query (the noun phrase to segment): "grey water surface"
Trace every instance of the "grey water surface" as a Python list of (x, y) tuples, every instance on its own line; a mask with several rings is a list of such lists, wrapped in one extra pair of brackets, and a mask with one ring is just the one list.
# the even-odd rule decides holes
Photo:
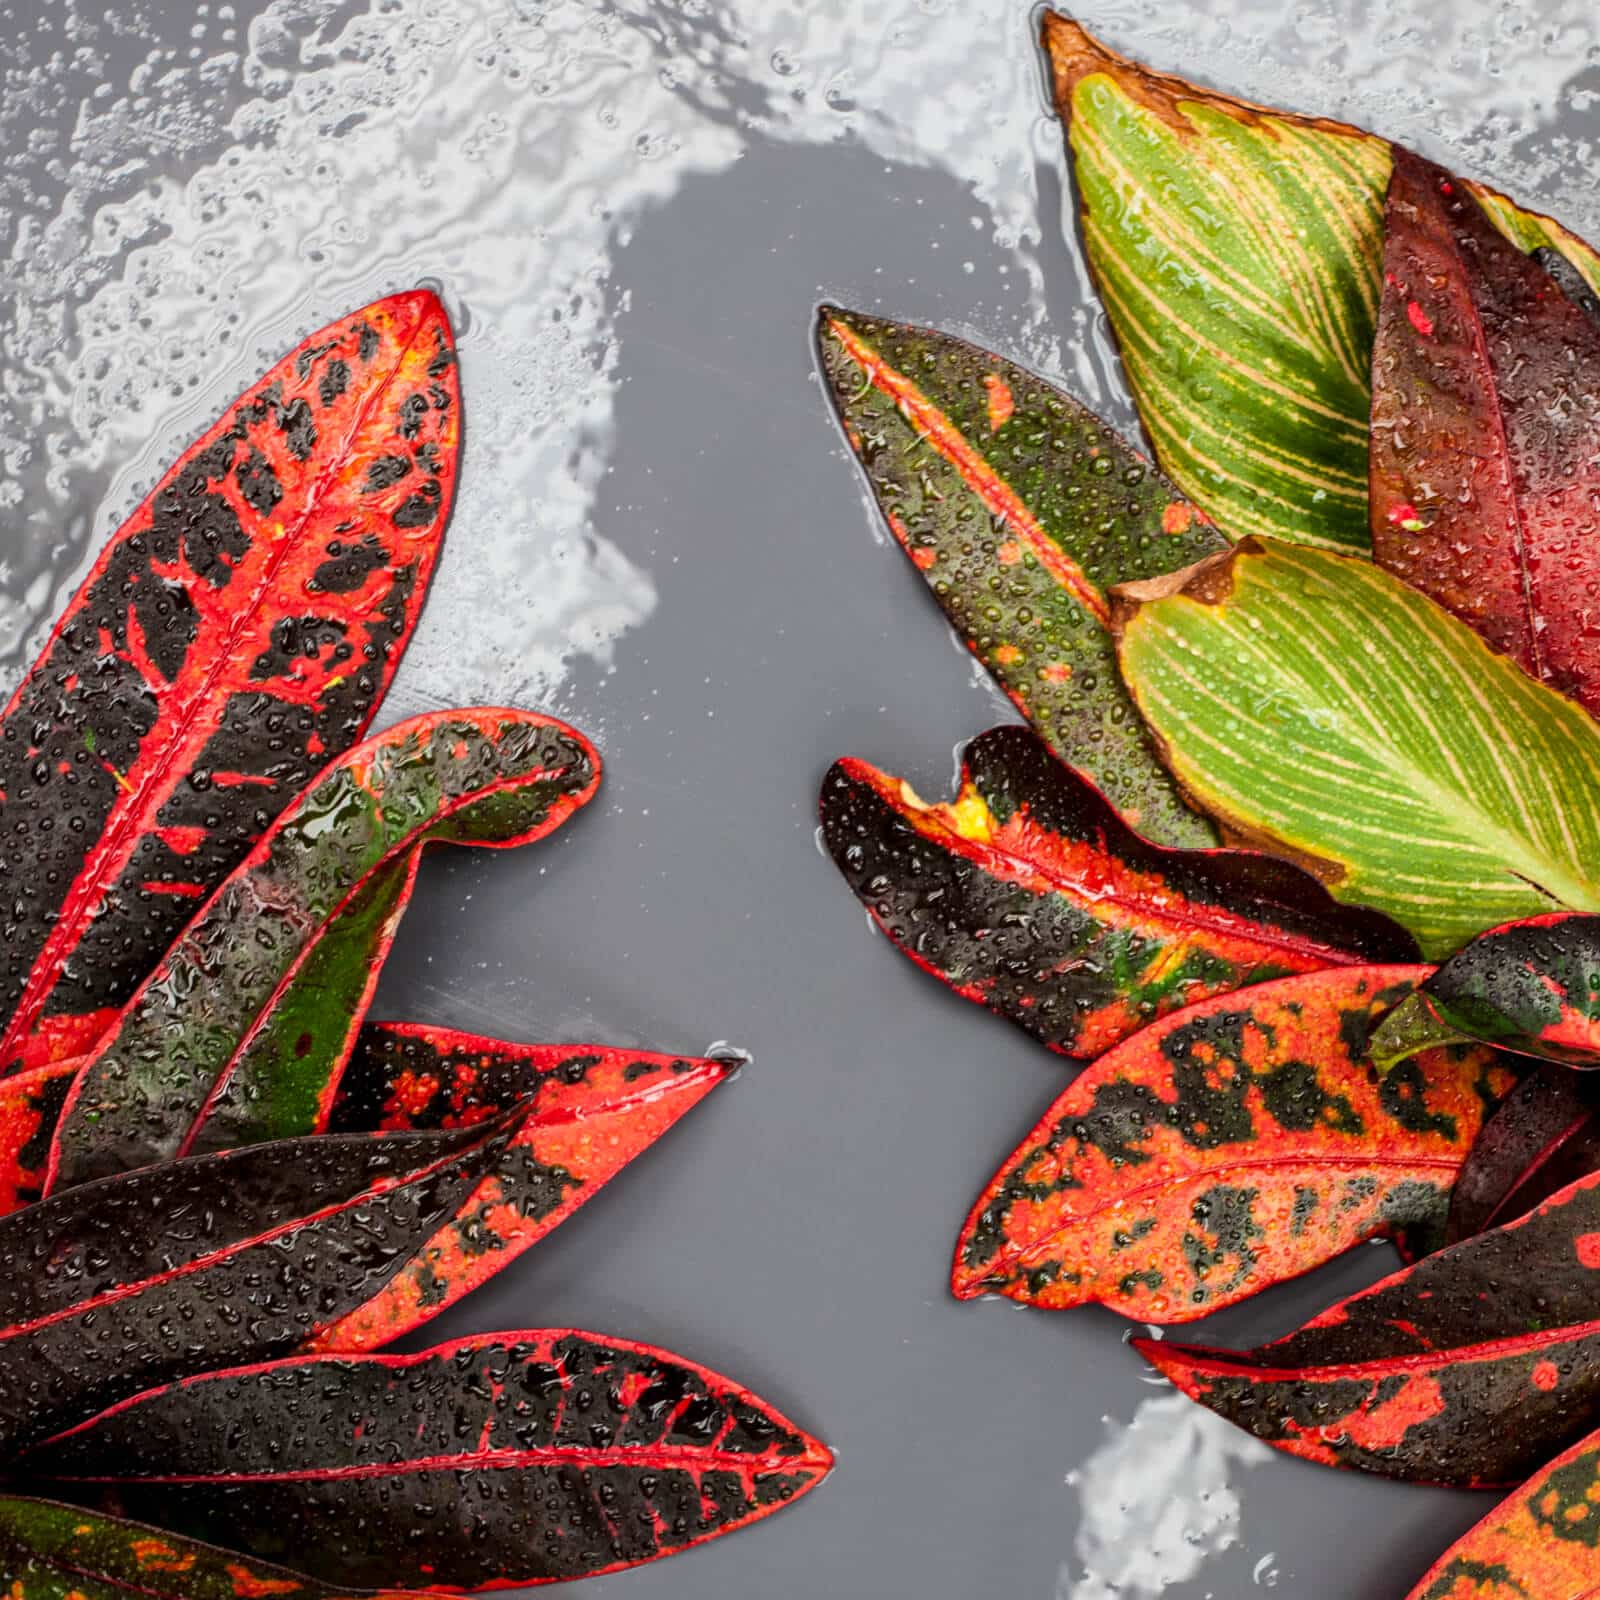
[[(435, 855), (383, 981), (377, 1011), (527, 1039), (596, 1040), (690, 1051), (728, 1040), (754, 1063), (547, 1242), (412, 1341), (415, 1347), (480, 1330), (569, 1325), (656, 1342), (741, 1379), (837, 1448), (838, 1471), (816, 1494), (759, 1527), (647, 1568), (573, 1585), (577, 1599), (876, 1600), (1232, 1600), (1265, 1588), (1295, 1600), (1395, 1600), (1491, 1500), (1338, 1475), (1276, 1456), (1170, 1394), (1125, 1346), (1118, 1318), (954, 1302), (944, 1287), (954, 1233), (979, 1187), (1066, 1080), (1063, 1064), (922, 976), (878, 938), (815, 844), (814, 794), (830, 759), (854, 752), (943, 793), (958, 742), (1013, 713), (967, 658), (877, 523), (834, 429), (812, 364), (811, 311), (822, 298), (949, 326), (1052, 373), (1131, 429), (1132, 415), (1071, 231), (1059, 130), (1045, 110), (1028, 6), (983, 0), (0, 0), (0, 675), (14, 684), (91, 553), (182, 446), (265, 364), (318, 324), (379, 294), (424, 280), (441, 288), (459, 328), (468, 433), (460, 499), (433, 596), (384, 718), (451, 703), (507, 702), (557, 711), (596, 736), (609, 766), (600, 801), (549, 843), (520, 853)], [(1591, 0), (1083, 0), (1082, 19), (1123, 50), (1251, 97), (1371, 125), (1600, 234), (1595, 172), (1600, 41)], [(1221, 1342), (1265, 1336), (1393, 1265), (1377, 1246), (1208, 1325)]]

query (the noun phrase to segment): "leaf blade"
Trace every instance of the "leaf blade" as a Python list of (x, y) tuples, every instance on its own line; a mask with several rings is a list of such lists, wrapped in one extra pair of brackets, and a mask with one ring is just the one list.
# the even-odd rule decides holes
[(1112, 322), (1131, 387), (1163, 470), (1232, 537), (1267, 535), (1348, 550), (1366, 549), (1366, 438), (1370, 391), (1367, 371), (1377, 300), (1388, 148), (1383, 141), (1341, 124), (1263, 110), (1139, 66), (1103, 46), (1071, 19), (1047, 11), (1042, 36), (1052, 67), (1054, 95), (1072, 153), (1088, 262)]
[(335, 1133), (391, 1129), (433, 1129), (469, 1123), (526, 1105), (499, 1160), (451, 1217), (380, 1292), (309, 1343), (305, 1353), (349, 1353), (375, 1349), (436, 1316), (542, 1239), (662, 1136), (733, 1072), (733, 1060), (693, 1059), (599, 1046), (518, 1045), (419, 1024), (371, 1022), (364, 1025), (332, 1110), (329, 1128)]
[[(30, 847), (6, 861), (18, 891), (0, 947), (0, 1008), (10, 1019), (0, 1044), (0, 1062), (12, 1070), (85, 1050), (208, 892), (318, 769), (357, 740), (387, 686), (419, 612), (453, 497), (459, 439), (459, 390), (448, 318), (431, 292), (394, 295), (319, 331), (270, 371), (183, 455), (103, 551), (0, 721), (0, 813), (29, 828)], [(82, 820), (82, 829), (37, 826), (62, 812)]]
[(64, 1504), (16, 1495), (0, 1495), (0, 1574), (9, 1582), (11, 1600), (168, 1600), (337, 1600), (337, 1592), (307, 1576), (230, 1551), (188, 1540), (167, 1530)]
[(1560, 908), (1600, 910), (1600, 839), (1590, 797), (1600, 790), (1600, 737), (1586, 714), (1491, 651), (1464, 625), (1375, 565), (1278, 542), (1248, 542), (1164, 586), (1148, 585), (1119, 596), (1120, 659), (1135, 699), (1185, 786), (1236, 836), (1309, 862), (1340, 900), (1377, 907), (1411, 929), (1431, 959), (1446, 955), (1487, 926)]
[(1314, 1267), (1370, 1238), (1404, 1232), (1430, 1246), (1442, 1241), (1452, 1182), (1491, 1105), (1512, 1081), (1488, 1051), (1436, 1051), (1416, 1062), (1405, 1085), (1379, 1084), (1368, 1069), (1363, 1046), (1373, 1021), (1432, 969), (1417, 966), (1348, 967), (1277, 980), (1175, 1011), (1104, 1053), (1060, 1095), (979, 1196), (958, 1241), (951, 1286), (958, 1299), (997, 1292), (1021, 1303), (1057, 1310), (1094, 1302), (1144, 1322), (1177, 1323), (1204, 1316)]
[(985, 733), (966, 747), (961, 795), (952, 805), (925, 805), (904, 784), (854, 759), (836, 763), (822, 786), (823, 841), (850, 886), (897, 948), (967, 998), (986, 1005), (1063, 1054), (1087, 1060), (1152, 1019), (1204, 997), (1301, 970), (1415, 957), (1412, 940), (1388, 920), (1340, 908), (1310, 876), (1283, 862), (1241, 851), (1168, 851), (1136, 836), (1081, 774), (1056, 760), (1030, 730), (1007, 726)]
[(0, 1287), (0, 1449), (14, 1451), (142, 1389), (204, 1368), (287, 1353), (382, 1289), (405, 1261), (457, 1208), (500, 1154), (508, 1129), (492, 1126), (436, 1134), (339, 1137), (290, 1141), (171, 1163), (77, 1187), (0, 1221), (0, 1250), (13, 1267)]
[[(567, 1329), (474, 1338), (415, 1355), (300, 1359), (216, 1374), (146, 1394), (29, 1455), (36, 1475), (76, 1497), (110, 1487), (134, 1510), (157, 1502), (184, 1531), (241, 1544), (267, 1560), (288, 1547), (336, 1583), (411, 1582), (470, 1590), (593, 1575), (650, 1560), (757, 1521), (815, 1486), (833, 1465), (827, 1448), (732, 1381), (648, 1346)], [(229, 1434), (235, 1420), (263, 1406), (296, 1421), (279, 1446)], [(424, 1393), (435, 1403), (419, 1433), (413, 1401)], [(339, 1408), (317, 1400), (330, 1382), (340, 1388)], [(454, 1509), (419, 1519), (417, 1503)], [(141, 1441), (136, 1455), (122, 1443), (131, 1433)]]
[(1600, 652), (1587, 621), (1595, 592), (1600, 592), (1600, 565), (1590, 552), (1600, 544), (1600, 469), (1592, 460), (1600, 422), (1600, 324), (1566, 296), (1545, 269), (1503, 237), (1477, 202), (1444, 170), (1402, 150), (1397, 155), (1386, 208), (1385, 285), (1373, 362), (1371, 505), (1374, 559), (1442, 604), (1532, 675), (1593, 711), (1600, 710)]
[(1226, 543), (1151, 465), (1076, 401), (1029, 371), (948, 334), (825, 306), (819, 314), (817, 334), (822, 367), (840, 423), (888, 526), (968, 646), (1060, 758), (1085, 769), (1128, 820), (1162, 844), (1214, 844), (1215, 832), (1182, 802), (1122, 688), (1106, 623), (1108, 586), (1186, 565)]
[[(292, 983), (324, 942), (347, 969), (344, 997), (364, 1001), (409, 891), (416, 851), (437, 840), (501, 847), (544, 836), (593, 796), (600, 760), (586, 740), (564, 724), (535, 714), (483, 708), (416, 716), (346, 754), (272, 826), (137, 991), (75, 1081), (56, 1132), (49, 1185), (66, 1185), (195, 1149), (226, 1148), (301, 1122), (298, 1131), (311, 1132), (346, 1056), (354, 1025), (341, 1015), (336, 1029), (300, 1050)], [(380, 876), (390, 914), (362, 919), (361, 939), (347, 938), (339, 915)]]
[(1571, 1184), (1528, 1215), (1434, 1254), (1330, 1308), (1285, 1339), (1244, 1352), (1135, 1340), (1140, 1353), (1185, 1393), (1279, 1449), (1311, 1461), (1415, 1481), (1470, 1487), (1513, 1485), (1592, 1426), (1600, 1415), (1600, 1322), (1595, 1321), (1596, 1271), (1600, 1269), (1600, 1178), (1598, 1173)]

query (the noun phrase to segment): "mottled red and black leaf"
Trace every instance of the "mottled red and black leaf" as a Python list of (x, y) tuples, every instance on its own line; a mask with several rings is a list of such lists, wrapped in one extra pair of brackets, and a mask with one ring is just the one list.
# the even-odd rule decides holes
[(1270, 979), (1334, 966), (1416, 960), (1411, 937), (1379, 913), (1338, 904), (1312, 876), (1281, 860), (1246, 850), (1167, 850), (1135, 834), (1084, 777), (1060, 761), (1027, 729), (1007, 726), (983, 734), (965, 749), (961, 792), (951, 804), (925, 804), (903, 783), (855, 759), (837, 762), (824, 780), (821, 807), (824, 843), (851, 887), (896, 946), (963, 996), (1004, 1015), (1062, 1054), (1089, 1060), (1150, 1021), (1196, 1001)]
[(1415, 1058), (1401, 1078), (1377, 1079), (1364, 1056), (1373, 1021), (1432, 969), (1418, 966), (1343, 967), (1266, 983), (1175, 1012), (1111, 1048), (1075, 1079), (1001, 1168), (974, 1206), (958, 1243), (951, 1287), (961, 1299), (996, 1291), (1022, 1303), (1056, 1309), (1097, 1302), (1143, 1322), (1174, 1323), (1200, 1317), (1311, 1269), (1372, 1236), (1403, 1234), (1421, 1252), (1441, 1245), (1452, 1181), (1492, 1105), (1513, 1081), (1484, 1047), (1454, 1047)]
[(1509, 1486), (1600, 1422), (1600, 1173), (1558, 1192), (1529, 1215), (1445, 1249), (1337, 1304), (1286, 1338), (1242, 1353), (1137, 1339), (1141, 1353), (1191, 1397), (1280, 1449), (1313, 1461), (1410, 1480), (1465, 1486)]
[(378, 1348), (437, 1314), (498, 1272), (570, 1216), (618, 1172), (662, 1136), (731, 1073), (738, 1061), (676, 1057), (600, 1046), (520, 1045), (417, 1024), (377, 1022), (363, 1026), (331, 1112), (331, 1130), (432, 1129), (469, 1124), (521, 1107), (511, 1141), (456, 1213), (378, 1294), (309, 1343), (308, 1351), (351, 1352)]
[(750, 1524), (815, 1487), (832, 1467), (830, 1451), (747, 1390), (696, 1365), (647, 1346), (580, 1332), (544, 1330), (485, 1336), (413, 1355), (305, 1358), (205, 1376), (138, 1397), (28, 1455), (31, 1478), (72, 1499), (113, 1498), (135, 1517), (155, 1513), (185, 1534), (241, 1547), (267, 1560), (291, 1558), (333, 1583), (475, 1590), (575, 1578), (648, 1561)]
[[(0, 1066), (16, 1070), (86, 1050), (203, 900), (319, 768), (358, 739), (388, 684), (419, 613), (453, 494), (461, 418), (449, 321), (435, 296), (422, 291), (392, 296), (320, 331), (271, 370), (180, 458), (104, 550), (0, 720), (0, 832), (7, 889), (0, 927)], [(410, 463), (405, 482), (369, 485), (368, 465), (386, 452)]]

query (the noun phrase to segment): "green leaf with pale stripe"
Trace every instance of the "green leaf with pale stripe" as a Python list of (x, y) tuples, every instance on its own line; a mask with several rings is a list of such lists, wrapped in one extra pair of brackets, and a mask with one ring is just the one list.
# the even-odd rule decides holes
[[(1144, 424), (1164, 472), (1232, 538), (1259, 535), (1356, 553), (1369, 549), (1367, 490), (1371, 360), (1382, 273), (1383, 205), (1392, 164), (1390, 143), (1346, 124), (1271, 111), (1147, 69), (1111, 51), (1069, 18), (1047, 12), (1042, 23), (1057, 103), (1072, 151), (1087, 254)], [(1565, 227), (1475, 182), (1468, 185), (1500, 229), (1523, 250), (1553, 249), (1570, 261), (1590, 288), (1600, 294), (1600, 255)]]
[(1386, 142), (1341, 125), (1259, 110), (1141, 68), (1110, 52), (1069, 19), (1047, 13), (1043, 26), (1059, 106), (1073, 154), (1089, 263), (1112, 323), (1141, 416), (1165, 472), (1231, 536), (1269, 535), (1346, 550), (1366, 550), (1369, 369), (1381, 272), (1383, 203), (1391, 162)]
[(1118, 590), (1113, 618), (1124, 677), (1182, 785), (1232, 836), (1293, 857), (1317, 872), (1338, 898), (1379, 908), (1411, 930), (1430, 959), (1440, 959), (1489, 926), (1563, 908), (1600, 911), (1600, 727), (1576, 705), (1531, 679), (1436, 604), (1369, 562), (1275, 541), (1248, 541), (1183, 573)]

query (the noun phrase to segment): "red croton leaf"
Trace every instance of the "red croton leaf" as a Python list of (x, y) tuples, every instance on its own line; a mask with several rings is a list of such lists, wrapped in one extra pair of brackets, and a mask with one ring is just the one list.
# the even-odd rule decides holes
[[(200, 1600), (339, 1600), (339, 1592), (305, 1575), (240, 1554), (184, 1538), (167, 1530), (55, 1502), (14, 1495), (0, 1495), (0, 1578), (9, 1584), (5, 1600)], [(398, 1600), (392, 1594), (367, 1596), (367, 1600)], [(406, 1591), (407, 1600), (418, 1600), (418, 1591)]]
[(1592, 1435), (1545, 1466), (1449, 1548), (1410, 1593), (1406, 1600), (1593, 1600), (1597, 1593), (1597, 1551), (1600, 1547), (1600, 1436)]
[(1279, 1449), (1310, 1460), (1404, 1479), (1462, 1486), (1510, 1486), (1600, 1422), (1600, 1173), (1561, 1190), (1526, 1217), (1458, 1243), (1335, 1305), (1286, 1338), (1243, 1353), (1136, 1339), (1139, 1351), (1188, 1395)]
[(696, 1059), (585, 1045), (520, 1045), (417, 1024), (377, 1022), (364, 1025), (332, 1110), (331, 1130), (430, 1129), (469, 1124), (522, 1106), (515, 1133), (495, 1166), (451, 1218), (380, 1293), (312, 1341), (307, 1351), (352, 1352), (378, 1348), (441, 1312), (549, 1233), (727, 1078), (738, 1064), (734, 1059)]
[(1449, 1214), (1448, 1241), (1453, 1243), (1522, 1215), (1575, 1180), (1600, 1169), (1600, 1079), (1548, 1063), (1530, 1074), (1509, 1094), (1483, 1128), (1456, 1181)]
[(450, 1219), (502, 1157), (514, 1116), (482, 1127), (437, 1132), (309, 1138), (175, 1162), (81, 1186), (0, 1220), (0, 1442), (0, 1457), (158, 1383), (213, 1367), (286, 1355), (382, 1290), (407, 1259)]
[(1133, 832), (1084, 776), (1056, 759), (1035, 733), (1005, 726), (980, 736), (965, 749), (961, 792), (952, 804), (924, 804), (905, 783), (851, 758), (836, 763), (824, 781), (821, 806), (824, 841), (847, 882), (897, 947), (960, 994), (1003, 1015), (1063, 1054), (1089, 1060), (1155, 1018), (1201, 999), (1268, 979), (1335, 966), (1417, 959), (1411, 937), (1377, 912), (1341, 905), (1311, 876), (1287, 862), (1244, 850), (1177, 850), (1156, 846)]
[(477, 1590), (576, 1578), (656, 1559), (762, 1518), (814, 1487), (832, 1467), (831, 1452), (749, 1391), (692, 1363), (644, 1345), (582, 1332), (545, 1330), (484, 1336), (412, 1355), (304, 1358), (209, 1375), (142, 1395), (30, 1453), (26, 1471), (55, 1494), (75, 1499), (111, 1498), (134, 1517), (156, 1516), (181, 1532), (309, 1568), (329, 1583)]
[(1382, 564), (1441, 603), (1532, 674), (1594, 711), (1600, 711), (1600, 633), (1590, 621), (1600, 607), (1600, 325), (1568, 296), (1544, 266), (1506, 240), (1466, 188), (1442, 169), (1398, 148), (1386, 207), (1385, 279), (1374, 354), (1370, 477), (1374, 556)]
[(16, 1070), (86, 1049), (203, 899), (317, 770), (358, 739), (389, 682), (421, 607), (454, 491), (460, 418), (454, 350), (445, 311), (430, 292), (391, 296), (319, 331), (264, 376), (177, 462), (104, 550), (0, 720), (0, 866), (7, 885), (0, 927), (0, 1066)]
[(951, 1287), (963, 1299), (990, 1292), (1051, 1309), (1097, 1302), (1147, 1322), (1189, 1321), (1313, 1268), (1367, 1238), (1404, 1231), (1423, 1252), (1441, 1243), (1452, 1181), (1491, 1105), (1513, 1081), (1485, 1048), (1436, 1050), (1407, 1062), (1403, 1077), (1376, 1078), (1364, 1056), (1372, 1022), (1432, 969), (1418, 966), (1347, 967), (1270, 982), (1178, 1011), (1123, 1041), (1084, 1070), (1005, 1163), (975, 1205), (958, 1243)]
[[(418, 850), (432, 841), (505, 847), (545, 836), (592, 797), (599, 781), (599, 757), (580, 733), (549, 717), (501, 709), (481, 708), (427, 714), (398, 724), (334, 762), (271, 828), (211, 898), (129, 1002), (75, 1079), (57, 1128), (47, 1190), (179, 1155), (316, 1130), (328, 1107), (374, 976), (409, 892)], [(368, 901), (375, 884), (384, 891), (375, 907)]]

